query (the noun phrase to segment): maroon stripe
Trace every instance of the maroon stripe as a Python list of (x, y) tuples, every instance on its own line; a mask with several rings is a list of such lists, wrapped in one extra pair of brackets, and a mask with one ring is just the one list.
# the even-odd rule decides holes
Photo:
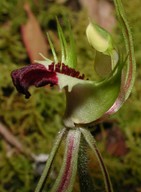
[(69, 138), (69, 143), (66, 162), (64, 173), (62, 179), (58, 188), (57, 192), (61, 192), (65, 191), (65, 190), (69, 184), (70, 178), (71, 178), (72, 164), (72, 159), (74, 147), (74, 143), (75, 139), (73, 135)]

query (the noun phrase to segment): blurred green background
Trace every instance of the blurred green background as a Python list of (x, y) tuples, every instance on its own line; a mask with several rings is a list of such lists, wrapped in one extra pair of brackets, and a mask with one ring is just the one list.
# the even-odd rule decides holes
[[(92, 78), (92, 73), (94, 53), (86, 41), (85, 30), (90, 17), (95, 20), (113, 34), (115, 41), (124, 51), (123, 39), (116, 18), (112, 0), (55, 0), (32, 0), (28, 1), (20, 0), (14, 0), (10, 1), (6, 0), (0, 0), (0, 192), (33, 192), (41, 173), (44, 163), (35, 161), (35, 154), (37, 158), (42, 154), (48, 155), (53, 144), (54, 138), (58, 131), (63, 127), (62, 118), (65, 107), (65, 98), (63, 92), (59, 92), (57, 88), (51, 88), (47, 87), (38, 89), (32, 87), (30, 90), (32, 94), (31, 98), (27, 100), (14, 89), (10, 75), (11, 71), (22, 66), (30, 64), (33, 57), (28, 51), (28, 46), (32, 48), (34, 53), (34, 45), (42, 49), (42, 47), (35, 36), (30, 43), (23, 38), (31, 32), (28, 28), (25, 33), (21, 32), (24, 25), (30, 20), (25, 8), (26, 3), (34, 17), (30, 22), (32, 24), (37, 22), (42, 32), (42, 35), (46, 36), (46, 32), (49, 31), (54, 42), (54, 44), (58, 52), (60, 52), (57, 34), (55, 20), (56, 15), (62, 21), (63, 15), (67, 16), (70, 19), (76, 42), (78, 57), (78, 67), (87, 77)], [(133, 35), (135, 47), (135, 52), (137, 63), (137, 75), (135, 84), (131, 96), (119, 112), (110, 119), (98, 125), (93, 133), (97, 141), (99, 147), (109, 171), (115, 192), (141, 192), (141, 85), (141, 32), (141, 13), (140, 9), (141, 5), (141, 0), (124, 0), (124, 4)], [(95, 191), (100, 192), (105, 191), (102, 185), (103, 179), (99, 167), (94, 158), (89, 164), (92, 176), (93, 176), (95, 185)], [(61, 162), (63, 147), (59, 152), (49, 182), (44, 190), (48, 192)], [(45, 37), (46, 54), (50, 58), (51, 52)], [(97, 56), (97, 62), (103, 63), (105, 58)], [(63, 21), (60, 25), (64, 26), (64, 32), (67, 37), (67, 30)], [(74, 192), (79, 190), (78, 182), (76, 181)]]

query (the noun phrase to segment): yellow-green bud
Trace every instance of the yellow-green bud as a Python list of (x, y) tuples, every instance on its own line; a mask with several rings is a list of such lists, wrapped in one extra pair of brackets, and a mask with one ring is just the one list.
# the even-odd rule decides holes
[(111, 51), (114, 49), (111, 35), (107, 31), (96, 24), (94, 23), (89, 23), (88, 27), (87, 25), (86, 33), (89, 44), (98, 51), (103, 53), (107, 55), (110, 55)]

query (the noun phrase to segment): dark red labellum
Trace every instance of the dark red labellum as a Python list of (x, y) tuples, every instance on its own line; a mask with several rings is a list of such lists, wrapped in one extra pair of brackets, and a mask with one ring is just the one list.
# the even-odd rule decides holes
[(37, 87), (40, 87), (50, 84), (50, 86), (57, 85), (58, 83), (57, 73), (61, 73), (66, 75), (80, 79), (84, 79), (84, 74), (80, 75), (80, 73), (79, 71), (75, 71), (75, 69), (69, 67), (62, 63), (56, 63), (58, 64), (53, 63), (48, 66), (48, 68), (47, 69), (44, 65), (37, 63), (36, 64), (32, 64), (16, 70), (11, 73), (12, 79), (15, 86), (20, 93), (24, 94), (26, 98), (29, 98), (30, 96), (30, 92), (29, 94), (28, 88), (33, 85)]
[(15, 86), (20, 93), (24, 94), (26, 98), (29, 98), (30, 96), (30, 92), (29, 94), (28, 88), (33, 85), (37, 87), (41, 87), (45, 85), (50, 84), (51, 86), (59, 84), (58, 83), (58, 79), (56, 73), (56, 72), (48, 70), (47, 70), (45, 66), (41, 64), (32, 64), (27, 66), (26, 66), (20, 69), (18, 69), (12, 72), (11, 74), (13, 82)]

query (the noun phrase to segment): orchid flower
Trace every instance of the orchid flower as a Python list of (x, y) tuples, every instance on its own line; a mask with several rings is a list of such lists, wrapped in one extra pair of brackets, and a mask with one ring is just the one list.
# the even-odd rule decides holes
[[(79, 166), (86, 170), (86, 162), (87, 156), (82, 141), (84, 140), (95, 154), (98, 160), (104, 177), (105, 187), (107, 192), (111, 192), (113, 191), (109, 176), (99, 151), (96, 146), (94, 139), (89, 130), (89, 125), (93, 125), (108, 116), (113, 114), (120, 109), (120, 108), (129, 96), (134, 83), (135, 71), (135, 62), (133, 44), (131, 32), (125, 15), (121, 0), (114, 0), (117, 15), (121, 28), (125, 42), (125, 53), (123, 54), (115, 44), (110, 34), (105, 30), (93, 22), (90, 22), (86, 30), (86, 34), (89, 44), (97, 51), (109, 56), (111, 59), (111, 72), (105, 77), (101, 77), (96, 70), (94, 72), (95, 80), (90, 80), (85, 78), (85, 75), (76, 70), (77, 58), (75, 48), (75, 43), (70, 26), (68, 23), (69, 37), (69, 43), (67, 42), (62, 29), (57, 19), (57, 26), (61, 49), (61, 59), (58, 59), (54, 46), (48, 33), (48, 39), (54, 59), (54, 61), (44, 57), (44, 61), (36, 61), (35, 63), (16, 70), (12, 72), (12, 76), (13, 82), (19, 92), (25, 95), (26, 99), (30, 97), (30, 94), (28, 90), (30, 86), (42, 87), (48, 84), (51, 86), (57, 85), (61, 91), (64, 88), (66, 96), (66, 110), (64, 116), (64, 129), (59, 132), (40, 180), (35, 191), (36, 192), (41, 191), (48, 176), (54, 159), (63, 138), (66, 138), (66, 144), (64, 156), (61, 169), (51, 191), (54, 192), (67, 192), (72, 191), (78, 165)], [(88, 176), (87, 170), (85, 171), (78, 169), (80, 180), (84, 182), (81, 188), (81, 183), (80, 185), (81, 191), (91, 191), (93, 187), (91, 180)], [(94, 68), (98, 67), (96, 63)]]

